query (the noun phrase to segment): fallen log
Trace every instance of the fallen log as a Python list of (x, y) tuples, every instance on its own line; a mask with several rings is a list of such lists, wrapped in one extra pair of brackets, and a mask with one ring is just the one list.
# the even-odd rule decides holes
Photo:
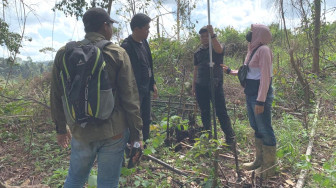
[[(309, 156), (311, 155), (314, 141), (315, 131), (317, 123), (319, 112), (320, 99), (317, 103), (315, 110), (314, 121), (313, 120), (312, 130), (310, 136), (309, 143), (306, 152), (305, 157), (307, 162), (310, 162), (310, 160)], [(298, 180), (296, 184), (296, 188), (302, 188), (304, 184), (305, 178), (308, 172), (308, 170), (304, 169), (302, 169), (300, 173), (299, 179)]]

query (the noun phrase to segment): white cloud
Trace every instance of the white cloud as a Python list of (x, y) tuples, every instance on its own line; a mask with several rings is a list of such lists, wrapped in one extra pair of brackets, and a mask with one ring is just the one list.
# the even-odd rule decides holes
[[(24, 2), (32, 8), (35, 14), (30, 12), (26, 22), (25, 35), (32, 38), (32, 42), (24, 41), (23, 46), (20, 50), (22, 52), (18, 56), (25, 60), (29, 55), (34, 61), (47, 60), (52, 60), (52, 53), (44, 54), (39, 52), (40, 49), (53, 46), (57, 50), (70, 40), (80, 40), (85, 36), (83, 24), (81, 19), (77, 20), (73, 17), (67, 17), (60, 11), (56, 11), (56, 13), (51, 10), (55, 3), (50, 1), (40, 0), (25, 0)], [(229, 25), (241, 31), (249, 27), (253, 23), (269, 24), (273, 22), (280, 22), (277, 13), (272, 6), (272, 1), (268, 0), (211, 0), (211, 24), (215, 27), (223, 29)], [(207, 24), (207, 1), (202, 0), (198, 1), (197, 8), (193, 10), (191, 16), (192, 20), (196, 25), (196, 32), (203, 26)], [(11, 1), (9, 7), (5, 12), (6, 16), (6, 22), (9, 23), (11, 31), (21, 33), (20, 27), (18, 24), (18, 17), (22, 12), (16, 13), (14, 1)], [(170, 36), (165, 37), (174, 37), (174, 26), (176, 23), (174, 14), (166, 14), (159, 19), (163, 25), (165, 30)], [(153, 8), (148, 13), (151, 18), (156, 17), (159, 13), (163, 14), (169, 12), (173, 12), (176, 2), (173, 0), (166, 0), (163, 8), (159, 8), (159, 12)], [(115, 12), (118, 7), (114, 6), (112, 14), (117, 20), (121, 22), (120, 27), (123, 28), (122, 38), (127, 37), (131, 32), (129, 27), (129, 23), (124, 23), (126, 19), (116, 15)], [(288, 27), (295, 27), (299, 22), (297, 16), (286, 13), (289, 18), (287, 21)], [(336, 20), (336, 12), (329, 12), (326, 16), (327, 21), (331, 22)], [(336, 6), (336, 0), (327, 0), (326, 10)], [(152, 35), (156, 35), (156, 20), (153, 20), (150, 31)], [(8, 57), (8, 52), (3, 46), (0, 50), (0, 57)], [(160, 27), (161, 31), (164, 28)], [(322, 4), (322, 9), (324, 8)], [(184, 34), (182, 30), (182, 35)], [(53, 30), (53, 39), (52, 37)]]

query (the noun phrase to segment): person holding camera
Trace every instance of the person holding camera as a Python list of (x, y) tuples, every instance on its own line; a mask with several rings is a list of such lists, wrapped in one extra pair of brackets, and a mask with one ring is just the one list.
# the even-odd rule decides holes
[[(271, 124), (272, 108), (272, 103), (274, 98), (272, 84), (272, 74), (273, 70), (272, 65), (272, 50), (266, 45), (270, 43), (272, 38), (270, 30), (267, 26), (259, 24), (251, 24), (251, 30), (246, 34), (246, 39), (248, 42), (248, 51), (244, 63), (247, 67), (246, 76), (240, 67), (240, 71), (236, 70), (231, 70), (228, 66), (222, 65), (224, 72), (231, 75), (239, 76), (242, 86), (244, 86), (244, 92), (246, 96), (246, 105), (250, 124), (255, 132), (255, 160), (250, 163), (244, 163), (243, 166), (246, 170), (253, 170), (257, 169), (257, 174), (261, 174), (263, 178), (269, 177), (275, 175), (276, 155), (276, 138)], [(245, 77), (242, 82), (242, 75)]]

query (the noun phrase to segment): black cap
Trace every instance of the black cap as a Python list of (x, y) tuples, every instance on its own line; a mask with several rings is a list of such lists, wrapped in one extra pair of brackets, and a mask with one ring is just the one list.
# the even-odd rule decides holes
[(207, 28), (207, 26), (203, 26), (199, 31), (199, 34), (201, 34), (208, 31)]
[(117, 23), (118, 23), (116, 20), (112, 19), (106, 11), (102, 8), (98, 8), (94, 7), (95, 8), (91, 8), (85, 12), (82, 19), (84, 24), (85, 28), (100, 27), (104, 22)]

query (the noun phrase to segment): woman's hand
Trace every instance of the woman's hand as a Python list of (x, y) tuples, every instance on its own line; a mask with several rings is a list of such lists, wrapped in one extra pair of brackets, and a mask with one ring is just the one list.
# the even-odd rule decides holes
[(236, 76), (238, 74), (238, 70), (232, 70), (227, 66), (223, 64), (220, 64), (220, 65), (223, 69), (224, 73)]

